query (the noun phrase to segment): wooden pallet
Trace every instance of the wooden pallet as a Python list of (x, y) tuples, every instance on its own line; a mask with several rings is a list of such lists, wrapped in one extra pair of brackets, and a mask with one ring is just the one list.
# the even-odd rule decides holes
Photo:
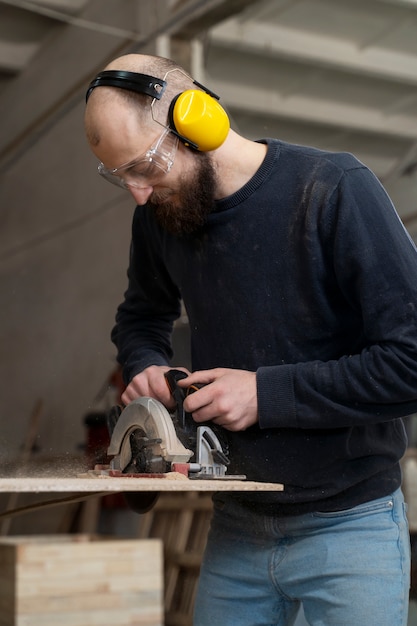
[(212, 511), (211, 494), (196, 492), (189, 492), (181, 495), (165, 493), (161, 495), (156, 506), (148, 513), (140, 517), (138, 537), (143, 538), (157, 538), (162, 540), (164, 547), (164, 570), (165, 590), (164, 595), (165, 617), (165, 626), (192, 626), (192, 615), (201, 562), (205, 547)]

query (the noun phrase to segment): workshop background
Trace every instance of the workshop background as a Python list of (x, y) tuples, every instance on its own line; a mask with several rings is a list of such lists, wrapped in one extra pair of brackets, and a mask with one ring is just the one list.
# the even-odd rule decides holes
[[(86, 443), (86, 416), (104, 409), (117, 393), (115, 351), (108, 337), (125, 288), (133, 202), (129, 195), (98, 178), (96, 161), (87, 148), (83, 127), (84, 97), (88, 83), (112, 58), (133, 51), (170, 56), (188, 69), (195, 78), (219, 94), (236, 130), (252, 138), (270, 136), (330, 150), (351, 151), (373, 170), (384, 184), (412, 238), (417, 240), (417, 0), (0, 0), (0, 271), (1, 289), (0, 328), (0, 472), (23, 457), (58, 465), (82, 456)], [(410, 436), (410, 452), (406, 475), (411, 515), (417, 515), (417, 494), (413, 497), (415, 427), (413, 415), (406, 421)], [(176, 365), (187, 358), (187, 319), (182, 318), (176, 327)]]

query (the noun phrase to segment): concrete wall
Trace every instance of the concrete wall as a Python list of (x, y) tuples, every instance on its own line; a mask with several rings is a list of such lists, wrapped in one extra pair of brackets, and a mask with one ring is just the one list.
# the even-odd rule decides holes
[[(115, 365), (115, 352), (109, 338), (115, 311), (125, 289), (131, 218), (134, 206), (129, 194), (104, 183), (96, 173), (96, 162), (86, 144), (83, 127), (84, 95), (89, 81), (108, 59), (116, 57), (129, 42), (104, 34), (85, 31), (69, 26), (57, 26), (27, 69), (14, 80), (0, 96), (0, 150), (3, 156), (0, 168), (0, 276), (1, 285), (0, 336), (1, 353), (0, 366), (0, 470), (4, 459), (19, 453), (28, 425), (28, 421), (38, 400), (44, 401), (37, 444), (44, 455), (71, 456), (85, 440), (83, 416), (96, 406), (94, 400)], [(138, 18), (134, 2), (91, 2), (85, 18), (131, 29)]]

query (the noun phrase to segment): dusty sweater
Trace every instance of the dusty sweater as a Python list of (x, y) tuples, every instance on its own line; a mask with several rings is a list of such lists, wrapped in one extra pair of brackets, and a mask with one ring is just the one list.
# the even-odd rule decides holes
[(401, 417), (417, 411), (417, 252), (387, 195), (375, 176), (351, 154), (326, 152), (269, 139), (266, 160), (251, 180), (238, 192), (216, 203), (215, 209), (199, 236), (178, 238), (161, 230), (148, 206), (137, 207), (134, 218), (128, 288), (119, 310), (112, 336), (127, 381), (150, 364), (168, 364), (172, 356), (170, 338), (173, 321), (179, 316), (182, 297), (189, 317), (193, 370), (226, 367), (257, 371), (259, 423), (245, 431), (228, 434), (233, 473), (244, 473), (251, 480), (284, 482), (284, 492), (262, 494), (240, 493), (233, 496), (271, 512), (286, 514), (345, 508), (392, 492), (401, 482), (399, 461), (407, 445)]

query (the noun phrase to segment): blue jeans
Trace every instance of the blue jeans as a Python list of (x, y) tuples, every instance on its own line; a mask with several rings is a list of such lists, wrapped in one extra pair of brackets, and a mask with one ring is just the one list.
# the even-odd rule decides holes
[(301, 603), (307, 622), (312, 626), (405, 626), (407, 622), (410, 575), (410, 544), (403, 493), (399, 489), (393, 495), (369, 502), (348, 510), (328, 513), (313, 513), (290, 517), (263, 516), (244, 508), (232, 500), (216, 505), (203, 561), (195, 606), (194, 626), (288, 626), (293, 625)]

